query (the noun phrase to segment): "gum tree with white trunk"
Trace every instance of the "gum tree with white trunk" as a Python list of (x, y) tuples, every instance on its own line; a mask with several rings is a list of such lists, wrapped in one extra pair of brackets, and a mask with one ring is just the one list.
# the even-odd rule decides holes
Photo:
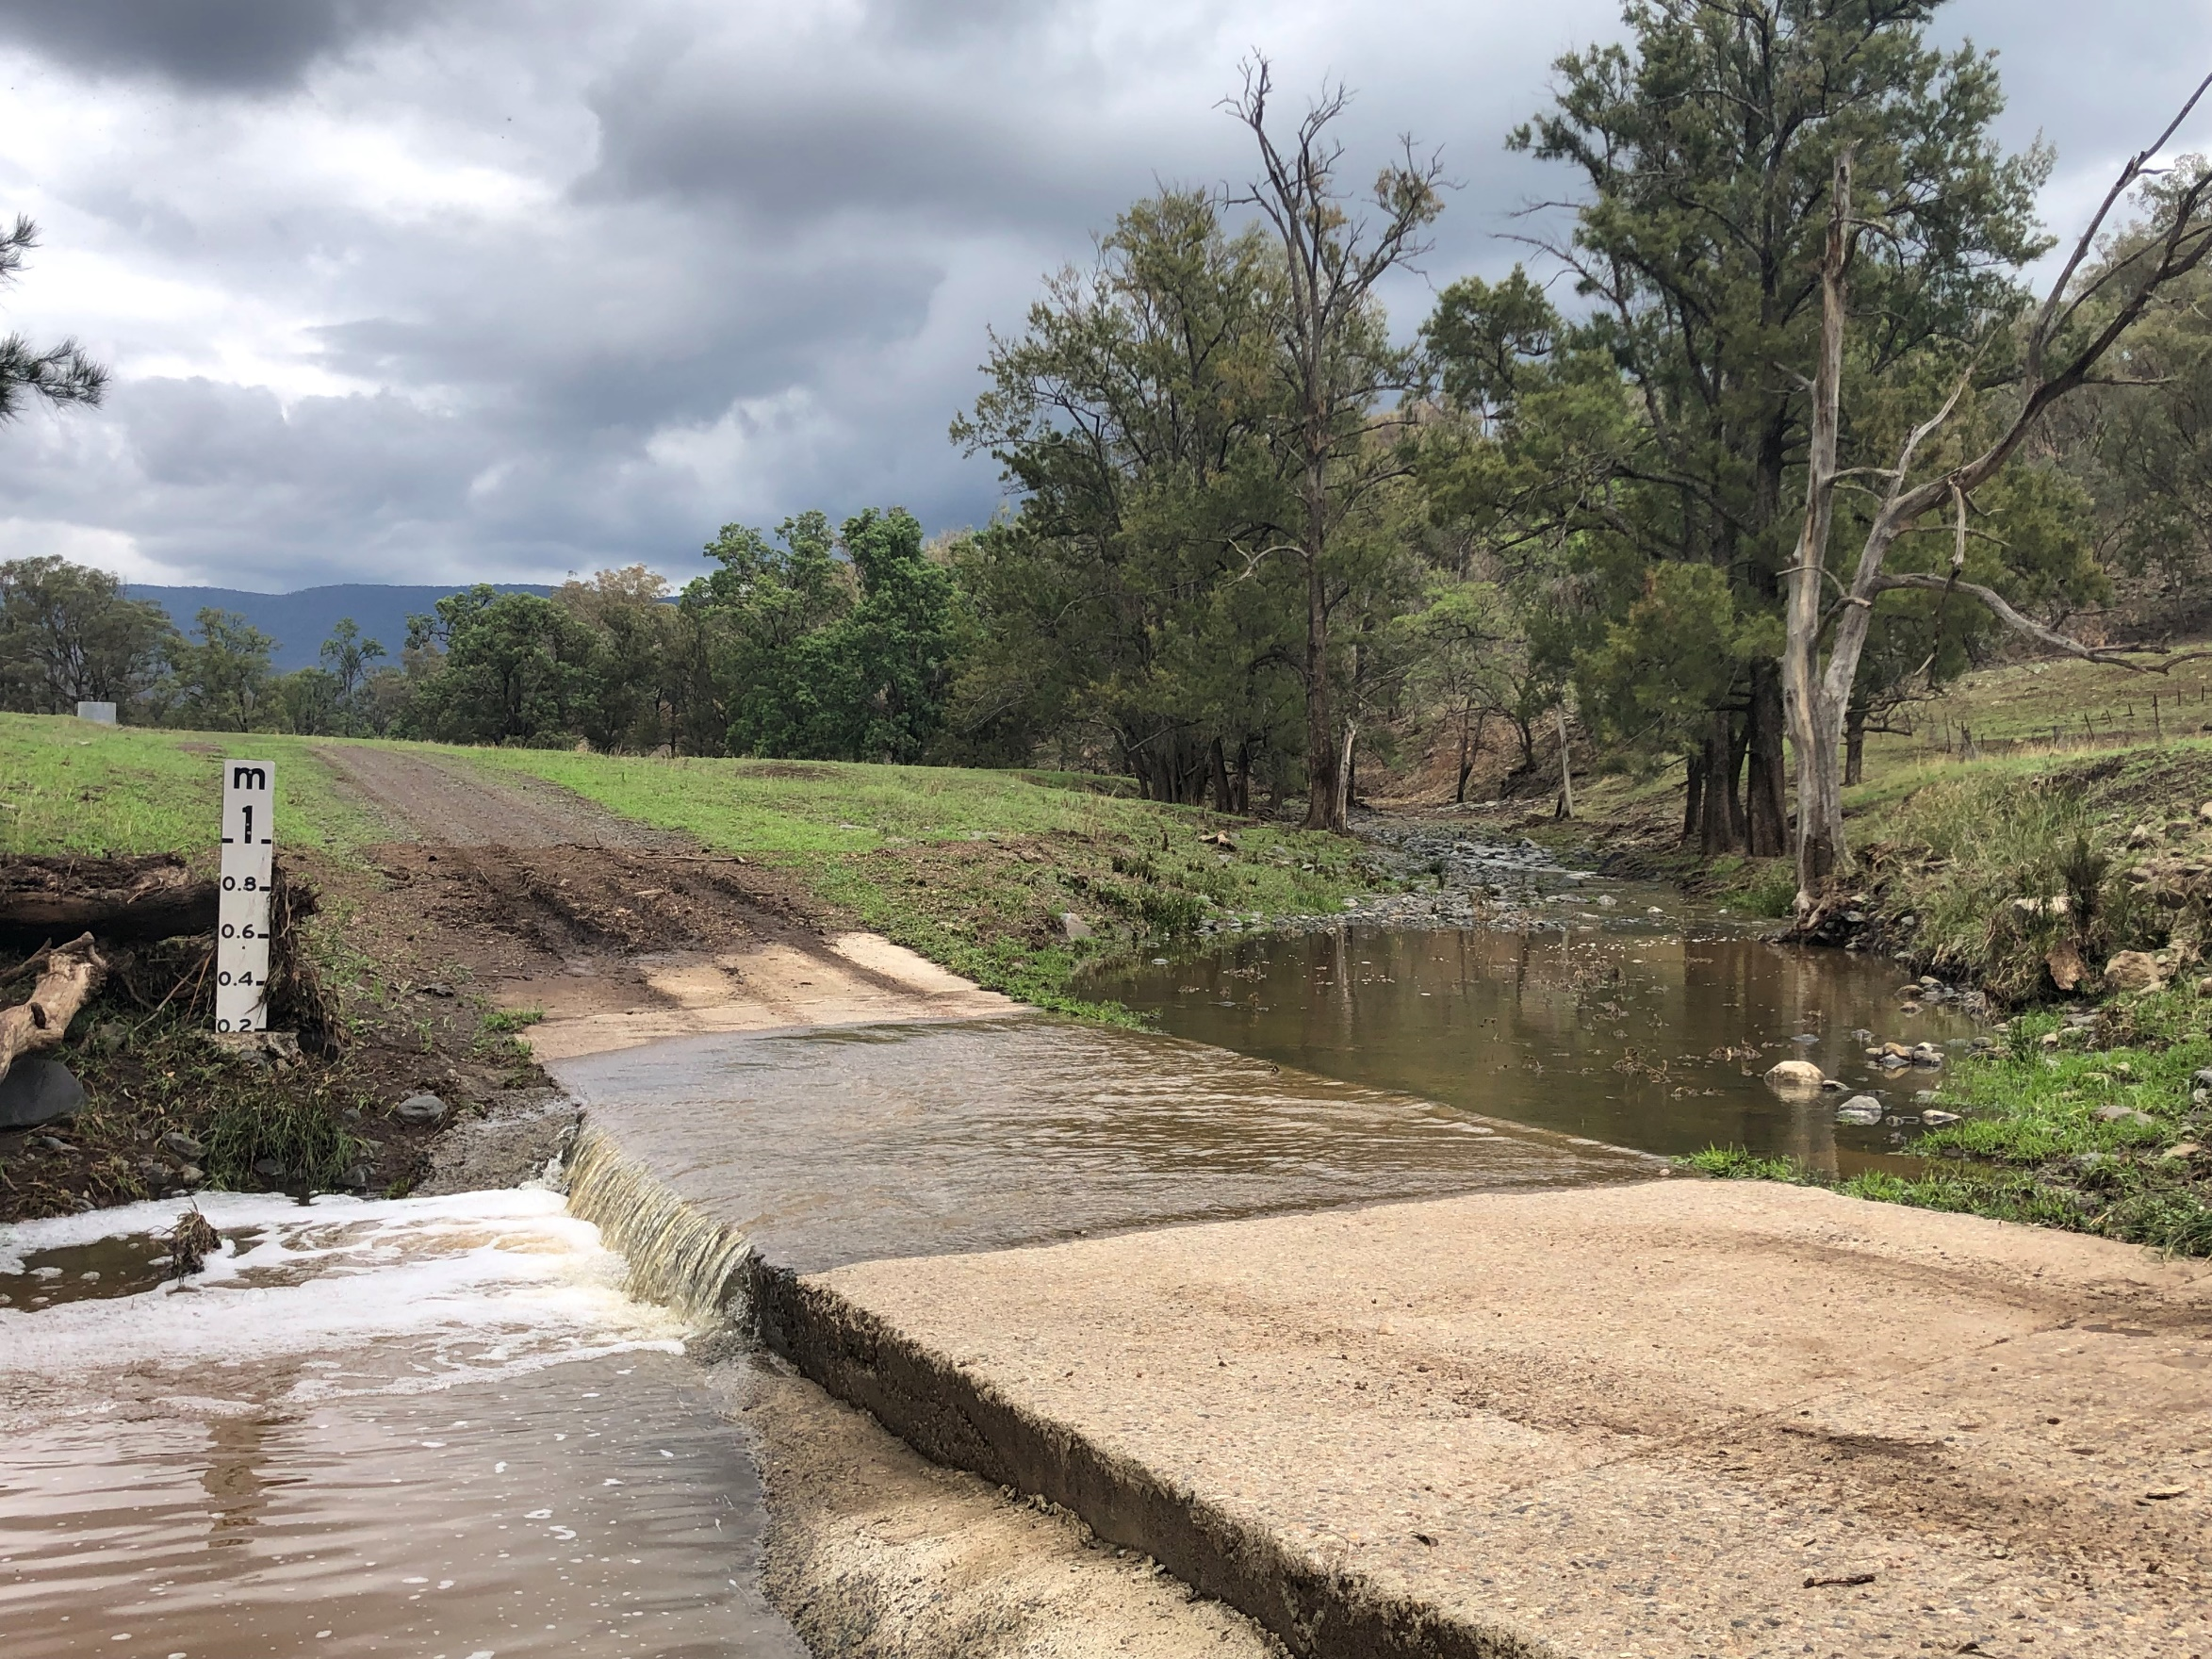
[[(2178, 178), (2156, 164), (2175, 133), (2212, 86), (2208, 75), (2156, 140), (2123, 166), (2024, 329), (2013, 416), (1987, 447), (1930, 476), (1914, 479), (1915, 459), (1958, 412), (1975, 370), (1961, 377), (1942, 404), (1907, 435), (1891, 468), (1843, 468), (1838, 464), (1852, 259), (1861, 237), (1884, 233), (1879, 222), (1853, 217), (1850, 151), (1837, 156), (1822, 264), (1822, 326), (1814, 376), (1804, 517), (1795, 556), (1787, 575), (1783, 671), (1787, 719), (1796, 762), (1796, 908), (1806, 915), (1831, 880), (1851, 867), (1841, 803), (1848, 707), (1876, 604), (1882, 593), (1914, 588), (1960, 594), (1988, 607), (2005, 625), (2055, 651), (2160, 672), (2187, 658), (2171, 655), (2145, 662), (2140, 648), (2093, 646), (2039, 623), (1992, 588), (1962, 579), (1974, 492), (2005, 468), (2055, 403), (2083, 386), (2127, 384), (2099, 369), (2164, 287), (2191, 272), (2212, 251), (2212, 170), (2192, 158)], [(1827, 567), (1837, 489), (1853, 477), (1872, 478), (1881, 490), (1856, 562), (1845, 576)], [(1946, 511), (1955, 528), (1950, 573), (1889, 572), (1886, 560), (1901, 536)], [(2116, 207), (2138, 186), (2162, 178), (2153, 223), (2124, 251), (2096, 265), (2099, 239)]]

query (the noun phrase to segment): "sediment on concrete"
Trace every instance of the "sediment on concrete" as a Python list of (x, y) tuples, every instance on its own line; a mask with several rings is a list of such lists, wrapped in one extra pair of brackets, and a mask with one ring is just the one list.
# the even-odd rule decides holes
[(760, 1339), (832, 1395), (860, 1407), (926, 1457), (1019, 1491), (1040, 1496), (1080, 1516), (1101, 1538), (1148, 1554), (1196, 1590), (1247, 1614), (1298, 1654), (1315, 1659), (1555, 1659), (1560, 1650), (1518, 1633), (1450, 1617), (1414, 1598), (1390, 1593), (1355, 1573), (1324, 1570), (1189, 1490), (1175, 1489), (1137, 1462), (1106, 1453), (1067, 1425), (1025, 1409), (939, 1351), (912, 1339), (824, 1283), (756, 1263), (752, 1308)]

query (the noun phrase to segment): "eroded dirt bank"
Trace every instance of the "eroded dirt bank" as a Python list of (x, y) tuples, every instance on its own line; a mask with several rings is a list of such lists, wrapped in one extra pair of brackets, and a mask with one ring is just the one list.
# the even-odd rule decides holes
[(1058, 1503), (1314, 1655), (1720, 1654), (1918, 1655), (1929, 1650), (2119, 1656), (2212, 1652), (2205, 1590), (2212, 1574), (2211, 1276), (2127, 1246), (1780, 1188), (1667, 1181), (1625, 1189), (1482, 1196), (1175, 1229), (986, 1255), (870, 1263), (762, 1281), (762, 1328), (801, 1369), (936, 1459)]

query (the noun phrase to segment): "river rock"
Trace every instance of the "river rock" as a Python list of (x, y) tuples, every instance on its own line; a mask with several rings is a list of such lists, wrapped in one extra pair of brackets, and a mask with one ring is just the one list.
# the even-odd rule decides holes
[(434, 1125), (442, 1122), (448, 1111), (447, 1104), (435, 1094), (427, 1092), (414, 1095), (400, 1103), (394, 1109), (394, 1116), (402, 1123), (419, 1125)]
[(1073, 912), (1063, 912), (1058, 919), (1063, 937), (1071, 942), (1093, 938), (1093, 930), (1090, 924)]
[(2117, 1105), (2108, 1105), (2098, 1109), (2094, 1115), (2098, 1121), (2145, 1126), (2157, 1126), (2157, 1120), (2140, 1110)]
[(1926, 1125), (1937, 1126), (1959, 1121), (1959, 1114), (1938, 1109), (1924, 1109), (1920, 1115), (1923, 1124)]
[(48, 1056), (33, 1055), (19, 1058), (0, 1080), (0, 1130), (24, 1129), (68, 1118), (86, 1104), (87, 1095), (76, 1078), (63, 1064)]
[(1876, 1096), (1861, 1094), (1843, 1101), (1837, 1109), (1836, 1121), (1841, 1124), (1870, 1125), (1880, 1123), (1884, 1114), (1883, 1105)]
[(1770, 1088), (1786, 1092), (1811, 1092), (1819, 1091), (1826, 1079), (1818, 1065), (1804, 1060), (1791, 1059), (1778, 1062), (1764, 1074), (1763, 1079)]
[(2105, 964), (2105, 975), (2107, 984), (2116, 990), (2126, 992), (2151, 991), (2162, 987), (2165, 974), (2152, 954), (2139, 951), (2125, 951), (2117, 954)]
[(182, 1131), (172, 1130), (160, 1136), (160, 1143), (163, 1148), (187, 1162), (196, 1162), (205, 1156), (205, 1144), (198, 1139)]

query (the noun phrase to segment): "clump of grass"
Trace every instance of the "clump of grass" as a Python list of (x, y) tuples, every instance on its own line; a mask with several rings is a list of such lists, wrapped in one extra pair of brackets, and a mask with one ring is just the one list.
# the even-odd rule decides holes
[(496, 1034), (511, 1034), (541, 1023), (546, 1016), (543, 1008), (533, 1007), (514, 1010), (498, 1010), (484, 1013), (482, 1026), (486, 1032)]
[(1739, 889), (1741, 905), (1752, 915), (1768, 918), (1784, 918), (1794, 913), (1797, 884), (1794, 862), (1785, 859), (1748, 862), (1746, 878)]
[(1806, 1166), (1791, 1157), (1762, 1157), (1739, 1146), (1712, 1145), (1699, 1151), (1672, 1160), (1676, 1167), (1722, 1179), (1756, 1179), (1803, 1185), (1812, 1183), (1815, 1177)]
[[(291, 1191), (337, 1188), (367, 1149), (348, 1128), (327, 1088), (272, 1087), (226, 1092), (219, 1103), (205, 1137), (205, 1169), (216, 1184), (236, 1189), (275, 1184)], [(271, 1163), (280, 1173), (268, 1175), (256, 1166)]]

